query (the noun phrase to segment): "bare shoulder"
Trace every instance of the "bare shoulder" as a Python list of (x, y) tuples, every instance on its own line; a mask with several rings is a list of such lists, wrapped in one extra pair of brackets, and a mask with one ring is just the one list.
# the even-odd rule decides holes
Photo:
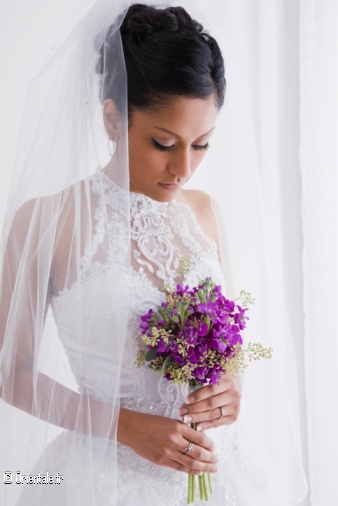
[(179, 197), (177, 200), (189, 206), (197, 217), (203, 219), (212, 219), (213, 212), (212, 214), (211, 196), (207, 193), (203, 191), (197, 190), (187, 190), (183, 189), (185, 190), (181, 190)]
[(43, 214), (47, 215), (49, 210), (51, 215), (53, 209), (55, 209), (55, 202), (60, 200), (61, 193), (57, 195), (45, 196), (33, 198), (23, 203), (16, 211), (13, 218), (11, 226), (11, 233), (23, 233), (23, 235), (27, 235), (28, 231), (41, 226), (41, 221)]
[(216, 216), (214, 210), (215, 202), (209, 194), (203, 191), (197, 190), (181, 190), (179, 196), (178, 201), (187, 205), (190, 207), (204, 233), (214, 240), (218, 247), (219, 244), (219, 236)]
[(41, 242), (41, 237), (46, 235), (50, 231), (54, 230), (54, 234), (57, 238), (61, 222), (65, 223), (70, 217), (74, 199), (72, 186), (54, 195), (46, 195), (30, 199), (19, 206), (14, 215), (11, 222), (7, 239), (7, 247), (15, 247), (18, 252), (28, 247), (33, 251), (37, 251), (37, 247)]
[(15, 213), (12, 223), (12, 228), (20, 227), (25, 228), (29, 225), (33, 215), (37, 200), (36, 197), (25, 202), (19, 207)]
[(28, 235), (32, 229), (34, 223), (38, 225), (39, 219), (33, 220), (34, 217), (38, 217), (40, 213), (37, 210), (37, 199), (34, 198), (25, 202), (17, 209), (13, 218), (11, 224), (7, 240), (7, 247), (12, 247), (16, 246), (16, 248), (22, 249)]

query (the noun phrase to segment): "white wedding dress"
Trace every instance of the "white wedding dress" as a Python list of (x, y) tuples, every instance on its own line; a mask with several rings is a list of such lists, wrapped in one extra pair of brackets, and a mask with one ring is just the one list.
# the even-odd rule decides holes
[[(203, 233), (189, 206), (177, 202), (161, 203), (140, 194), (130, 193), (131, 221), (132, 264), (128, 273), (119, 266), (109, 264), (109, 251), (105, 252), (106, 258), (97, 258), (104, 239), (101, 223), (105, 214), (109, 211), (111, 235), (115, 237), (112, 247), (118, 248), (119, 237), (123, 237), (123, 219), (125, 211), (126, 194), (100, 170), (91, 179), (91, 191), (94, 199), (104, 187), (104, 198), (98, 198), (95, 213), (95, 231), (83, 257), (81, 277), (68, 288), (52, 297), (51, 304), (60, 339), (64, 347), (77, 382), (79, 392), (88, 394), (93, 398), (108, 403), (115, 394), (117, 364), (111, 351), (113, 336), (107, 343), (106, 332), (102, 332), (102, 325), (109, 326), (111, 319), (117, 319), (116, 308), (107, 303), (110, 286), (119, 280), (120, 286), (128, 287), (129, 292), (120, 294), (125, 298), (129, 319), (128, 334), (123, 357), (120, 397), (121, 406), (135, 411), (179, 419), (179, 410), (187, 395), (187, 387), (176, 385), (157, 375), (147, 367), (136, 368), (135, 359), (141, 346), (139, 325), (140, 316), (164, 301), (163, 282), (174, 283), (177, 279), (178, 255), (189, 257), (191, 264), (190, 271), (182, 281), (192, 287), (207, 276), (222, 285), (222, 274), (215, 243)], [(85, 435), (77, 434), (74, 449), (74, 435), (65, 430), (49, 445), (35, 467), (36, 472), (41, 471), (41, 461), (51, 475), (62, 474), (65, 481), (56, 487), (23, 485), (19, 505), (32, 506), (42, 505), (47, 506), (64, 505), (66, 493), (68, 504), (87, 506), (184, 506), (187, 499), (187, 475), (168, 468), (157, 466), (139, 456), (128, 447), (118, 444), (116, 463), (98, 437), (88, 443)], [(208, 504), (218, 506), (261, 506), (265, 503), (260, 494), (264, 484), (264, 474), (253, 456), (244, 428), (243, 416), (235, 424), (207, 431), (214, 441), (219, 458), (219, 470), (212, 477), (214, 492)], [(79, 325), (84, 329), (81, 350), (73, 338)], [(95, 491), (87, 489), (87, 476), (94, 477)], [(76, 318), (79, 296), (82, 302), (81, 321)], [(117, 473), (117, 491), (112, 490), (111, 484), (113, 473)], [(85, 307), (91, 308), (96, 299), (95, 315)], [(199, 501), (197, 488), (195, 504), (207, 504)], [(70, 437), (73, 443), (71, 455), (69, 449)], [(127, 277), (131, 283), (122, 283)], [(95, 297), (99, 287), (100, 297)], [(269, 506), (276, 504), (267, 500)]]

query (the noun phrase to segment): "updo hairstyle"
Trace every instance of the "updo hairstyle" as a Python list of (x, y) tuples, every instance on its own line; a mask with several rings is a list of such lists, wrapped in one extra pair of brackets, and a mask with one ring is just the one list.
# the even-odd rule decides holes
[[(154, 110), (170, 99), (179, 96), (195, 98), (206, 98), (214, 95), (218, 110), (223, 105), (225, 92), (224, 62), (217, 41), (203, 30), (203, 26), (196, 21), (181, 7), (158, 8), (139, 4), (135, 4), (129, 7), (120, 28), (127, 75), (128, 109), (129, 117), (134, 109), (147, 110)], [(109, 74), (113, 69), (114, 48), (110, 41), (110, 31), (108, 30), (105, 40), (100, 49), (96, 72), (101, 75), (101, 102), (111, 97), (118, 105), (119, 100), (109, 88)]]

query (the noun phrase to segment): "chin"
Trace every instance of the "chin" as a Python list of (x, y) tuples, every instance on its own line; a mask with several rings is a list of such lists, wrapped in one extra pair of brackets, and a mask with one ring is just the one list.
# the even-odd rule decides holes
[(159, 190), (155, 192), (154, 191), (154, 195), (156, 192), (156, 197), (152, 197), (156, 200), (163, 202), (169, 202), (175, 199), (179, 194), (181, 190), (183, 185), (181, 184), (179, 185), (164, 185), (166, 186), (159, 185)]
[(147, 189), (141, 189), (141, 188), (136, 191), (135, 192), (135, 188), (130, 190), (135, 193), (139, 193), (143, 194), (153, 200), (160, 202), (169, 202), (175, 199), (176, 197), (179, 193), (180, 188), (174, 189), (175, 190), (170, 190), (160, 187), (158, 187), (147, 192)]

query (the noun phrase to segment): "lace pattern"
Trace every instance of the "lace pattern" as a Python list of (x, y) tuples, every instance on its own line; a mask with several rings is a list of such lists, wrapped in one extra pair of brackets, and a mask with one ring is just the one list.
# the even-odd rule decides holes
[(215, 243), (203, 233), (195, 217), (188, 206), (174, 201), (168, 202), (157, 202), (142, 194), (128, 193), (120, 188), (100, 170), (92, 178), (92, 191), (99, 195), (99, 204), (94, 215), (96, 222), (95, 233), (84, 255), (82, 264), (84, 277), (96, 273), (98, 263), (94, 260), (98, 245), (104, 241), (106, 232), (104, 225), (108, 211), (110, 216), (108, 227), (108, 239), (107, 256), (101, 267), (101, 271), (106, 271), (112, 258), (123, 258), (125, 251), (123, 247), (126, 243), (127, 221), (130, 209), (130, 226), (132, 257), (132, 265), (135, 271), (142, 276), (145, 270), (152, 283), (159, 288), (163, 289), (163, 281), (172, 284), (177, 276), (177, 269), (179, 265), (179, 254), (188, 257), (193, 265), (204, 256), (210, 256), (217, 265), (217, 249)]

